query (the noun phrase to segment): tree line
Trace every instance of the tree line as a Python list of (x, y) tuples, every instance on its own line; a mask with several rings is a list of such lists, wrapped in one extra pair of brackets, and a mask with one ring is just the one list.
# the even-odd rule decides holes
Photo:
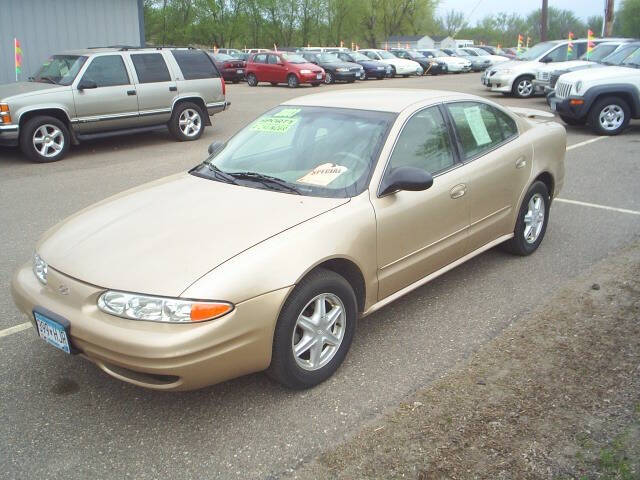
[[(349, 47), (354, 44), (364, 47), (377, 46), (391, 35), (448, 35), (493, 45), (514, 46), (520, 33), (533, 44), (540, 39), (540, 9), (536, 10), (525, 16), (502, 13), (486, 16), (473, 26), (466, 24), (465, 13), (451, 10), (438, 17), (435, 12), (439, 0), (144, 0), (144, 7), (146, 40), (151, 45), (195, 45), (207, 47), (270, 47), (342, 45)], [(586, 36), (588, 27), (598, 35), (601, 31), (603, 18), (596, 15), (584, 21), (571, 11), (550, 7), (549, 12), (549, 39), (566, 38), (570, 30), (578, 37)], [(616, 15), (615, 34), (640, 37), (640, 0), (624, 0)]]

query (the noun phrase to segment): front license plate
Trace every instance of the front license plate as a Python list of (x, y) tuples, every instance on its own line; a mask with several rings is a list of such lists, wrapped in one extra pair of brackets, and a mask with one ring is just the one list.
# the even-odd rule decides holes
[(317, 74), (316, 77), (317, 79), (321, 79), (322, 78), (322, 74)]
[(242, 74), (244, 73), (242, 69), (238, 69), (237, 72), (237, 74)]
[(60, 323), (36, 311), (33, 312), (37, 327), (39, 336), (48, 343), (60, 349), (69, 354), (71, 351), (66, 328)]

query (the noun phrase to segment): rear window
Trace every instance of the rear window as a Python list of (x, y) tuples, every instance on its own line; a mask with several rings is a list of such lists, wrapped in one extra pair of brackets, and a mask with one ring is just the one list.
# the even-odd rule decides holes
[(181, 70), (185, 80), (189, 80), (213, 78), (218, 78), (219, 76), (218, 72), (213, 62), (206, 53), (200, 50), (172, 50), (172, 53)]
[(139, 83), (150, 83), (170, 81), (171, 80), (170, 75), (162, 54), (157, 53), (143, 54), (132, 54), (131, 57), (133, 63), (138, 77)]

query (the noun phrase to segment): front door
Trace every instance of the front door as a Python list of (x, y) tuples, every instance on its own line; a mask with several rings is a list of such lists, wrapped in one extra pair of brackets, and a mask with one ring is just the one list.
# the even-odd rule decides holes
[(424, 169), (434, 176), (433, 186), (422, 192), (400, 191), (381, 197), (372, 191), (372, 200), (377, 218), (378, 238), (378, 258), (379, 300), (386, 297), (436, 271), (463, 256), (469, 220), (469, 206), (466, 191), (467, 176), (464, 167), (457, 160), (449, 130), (439, 107), (435, 106), (418, 111), (406, 123), (397, 140), (385, 172), (386, 176), (394, 167), (409, 166)]
[[(135, 86), (120, 54), (110, 54), (93, 57), (73, 90), (76, 113), (76, 117), (73, 122), (75, 128), (78, 132), (85, 133), (118, 129), (136, 126), (138, 118), (138, 103)], [(97, 88), (85, 88), (81, 90), (77, 87), (92, 83)]]
[(514, 227), (513, 222), (514, 209), (518, 208), (519, 196), (524, 189), (531, 173), (533, 149), (529, 141), (520, 139), (515, 121), (505, 113), (489, 105), (479, 102), (457, 102), (446, 105), (455, 126), (468, 176), (468, 193), (470, 205), (470, 224), (468, 250), (473, 251), (502, 236), (511, 233)]

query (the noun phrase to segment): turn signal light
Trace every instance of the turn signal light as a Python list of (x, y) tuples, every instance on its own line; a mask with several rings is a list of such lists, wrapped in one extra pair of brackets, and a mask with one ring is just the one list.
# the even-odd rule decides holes
[(579, 106), (577, 105), (582, 105), (584, 104), (584, 100), (580, 99), (571, 99), (569, 103), (571, 104), (569, 105)]
[(7, 104), (0, 104), (0, 123), (6, 124), (10, 124), (12, 121), (9, 110), (9, 108)]
[(232, 306), (228, 304), (214, 304), (208, 303), (198, 304), (196, 303), (191, 305), (190, 317), (192, 322), (197, 322), (211, 319), (219, 317), (227, 313), (232, 310)]

